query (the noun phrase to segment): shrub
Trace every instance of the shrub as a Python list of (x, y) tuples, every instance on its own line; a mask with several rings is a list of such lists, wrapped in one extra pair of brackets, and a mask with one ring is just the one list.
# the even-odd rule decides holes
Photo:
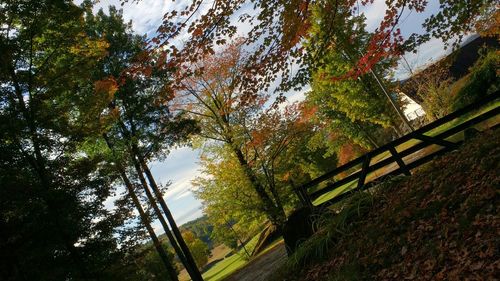
[(315, 223), (320, 230), (316, 233), (308, 240), (298, 247), (296, 251), (289, 259), (287, 263), (288, 268), (298, 268), (321, 260), (328, 256), (332, 247), (333, 247), (340, 237), (348, 235), (355, 222), (365, 215), (371, 208), (373, 204), (373, 197), (370, 193), (364, 192), (358, 192), (344, 204), (342, 204), (341, 210), (336, 214), (333, 212), (327, 212), (322, 216), (316, 219)]
[(500, 85), (497, 73), (500, 62), (499, 51), (490, 51), (476, 62), (470, 71), (467, 81), (463, 87), (457, 92), (455, 100), (453, 104), (453, 109), (456, 110), (476, 101), (488, 94), (500, 90)]
[(427, 119), (431, 121), (438, 119), (452, 112), (453, 110), (454, 96), (451, 90), (453, 83), (452, 85), (451, 79), (447, 79), (443, 81), (429, 80), (425, 88), (426, 93), (423, 95), (421, 94), (423, 101), (421, 105), (426, 113)]

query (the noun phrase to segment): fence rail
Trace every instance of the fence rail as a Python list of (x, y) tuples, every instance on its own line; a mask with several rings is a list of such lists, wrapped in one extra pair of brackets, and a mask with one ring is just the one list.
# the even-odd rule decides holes
[[(474, 112), (490, 103), (495, 102), (499, 99), (499, 92), (497, 91), (476, 102), (456, 111), (386, 144), (367, 153), (318, 177), (303, 185), (297, 188), (299, 197), (304, 204), (312, 206), (314, 201), (323, 195), (334, 191), (353, 181), (357, 180), (356, 187), (345, 191), (334, 197), (318, 205), (323, 207), (334, 204), (349, 196), (356, 191), (368, 189), (387, 177), (402, 174), (411, 175), (411, 170), (420, 166), (430, 161), (435, 157), (457, 148), (464, 140), (453, 142), (446, 139), (484, 121), (496, 116), (500, 113), (500, 106), (495, 104), (492, 108), (470, 119), (432, 135), (432, 130), (449, 123), (470, 113)], [(404, 159), (404, 158), (433, 145), (437, 145), (440, 149), (431, 152), (408, 163)], [(347, 171), (361, 164), (361, 169), (360, 169), (343, 178), (330, 182), (324, 187), (318, 190), (312, 190), (321, 183), (333, 179), (340, 174)], [(368, 182), (365, 180), (370, 173), (392, 164), (396, 164), (396, 168), (380, 176), (376, 176)], [(411, 140), (419, 140), (416, 143), (400, 151), (397, 150), (397, 147)], [(387, 153), (387, 157), (373, 163), (373, 159), (380, 155)]]

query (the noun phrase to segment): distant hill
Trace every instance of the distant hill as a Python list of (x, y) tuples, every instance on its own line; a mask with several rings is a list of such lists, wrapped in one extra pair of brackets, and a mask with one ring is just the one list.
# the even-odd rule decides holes
[(214, 243), (211, 237), (213, 230), (213, 226), (208, 220), (207, 216), (203, 216), (201, 217), (196, 219), (188, 222), (180, 226), (180, 230), (188, 230), (192, 232), (201, 240), (208, 245), (209, 249), (212, 249), (214, 245), (213, 246)]

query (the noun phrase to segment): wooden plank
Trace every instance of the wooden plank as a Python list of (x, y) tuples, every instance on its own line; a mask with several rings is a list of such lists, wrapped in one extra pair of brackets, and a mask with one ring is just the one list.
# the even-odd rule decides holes
[(408, 168), (401, 157), (400, 157), (398, 153), (394, 147), (390, 147), (389, 150), (392, 156), (395, 160), (405, 175), (410, 176), (411, 174), (410, 170)]
[(310, 194), (310, 197), (314, 200), (320, 196), (324, 194), (334, 190), (354, 180), (359, 178), (361, 171), (358, 171), (340, 180), (328, 185), (325, 187)]
[(335, 176), (357, 165), (362, 163), (362, 157), (359, 157), (345, 164), (340, 166), (329, 172), (323, 175), (318, 177), (303, 185), (301, 186), (306, 189), (307, 189)]
[[(349, 197), (355, 193), (355, 192), (359, 192), (363, 190), (366, 190), (375, 186), (380, 183), (381, 180), (403, 173), (402, 169), (398, 169), (387, 174), (374, 180), (364, 184), (360, 189), (357, 188), (347, 192), (341, 194), (317, 206), (318, 207), (325, 208), (329, 206), (333, 205)], [(411, 169), (415, 168), (421, 165), (430, 161), (436, 157), (442, 155), (451, 150), (452, 149), (446, 147), (442, 149), (425, 156), (407, 165), (408, 168)]]
[(444, 147), (444, 148), (424, 156), (408, 164), (408, 168), (413, 169), (418, 167), (432, 160), (436, 157), (440, 155), (442, 155), (452, 150), (452, 149), (448, 147)]
[[(437, 135), (439, 137), (448, 137), (464, 130), (474, 125), (500, 114), (500, 106), (481, 115), (475, 117), (459, 125)], [(446, 146), (439, 150), (422, 157), (406, 165), (409, 170), (416, 168), (432, 160), (436, 157), (452, 150), (452, 147)], [(327, 207), (339, 202), (348, 197), (358, 190), (357, 187), (356, 189), (343, 193), (319, 205), (322, 207)], [(364, 190), (372, 187), (378, 184), (378, 180), (402, 173), (404, 172), (401, 168), (381, 177), (377, 178), (377, 181), (372, 181), (364, 184), (360, 190)], [(403, 151), (398, 153), (400, 157), (404, 157), (429, 145), (423, 142), (411, 147)], [(369, 167), (369, 171), (378, 169), (395, 161), (391, 157)], [(459, 141), (453, 144), (458, 145), (463, 144), (463, 141)], [(359, 172), (352, 175), (353, 176), (358, 176)], [(327, 193), (327, 191), (322, 193)], [(330, 190), (336, 189), (334, 188)]]
[(359, 189), (364, 185), (366, 177), (367, 176), (370, 163), (371, 159), (372, 159), (370, 155), (371, 154), (366, 154), (365, 157), (362, 168), (357, 187)]
[(413, 137), (427, 143), (432, 144), (436, 144), (445, 147), (453, 148), (457, 148), (458, 146), (457, 144), (443, 139), (437, 137), (433, 137), (421, 134), (415, 134)]
[(471, 119), (470, 119), (435, 136), (439, 138), (444, 139), (455, 134), (460, 132), (474, 125), (481, 123), (481, 122), (496, 116), (496, 115), (500, 114), (500, 106), (499, 106)]
[(305, 205), (309, 207), (313, 207), (313, 204), (311, 199), (307, 191), (308, 190), (306, 190), (302, 188), (300, 188), (300, 191), (304, 199)]
[[(437, 137), (441, 138), (445, 138), (464, 130), (469, 127), (479, 123), (500, 114), (500, 107), (491, 110), (473, 118), (463, 123), (437, 135)], [(353, 180), (359, 176), (360, 172), (357, 172), (328, 186), (320, 190), (314, 192), (309, 196), (314, 200), (324, 194), (334, 190), (344, 184)], [(398, 153), (401, 158), (402, 158), (430, 145), (424, 142), (421, 142), (410, 147)], [(395, 161), (394, 157), (389, 157), (369, 167), (369, 172), (379, 169)], [(418, 166), (408, 168), (410, 170)], [(456, 143), (458, 145), (462, 142), (460, 141)]]
[[(472, 126), (482, 122), (495, 116), (500, 114), (500, 107), (491, 110), (473, 118), (467, 121), (437, 135), (435, 137), (442, 139), (446, 138), (462, 131)], [(402, 159), (403, 158), (417, 151), (429, 146), (429, 143), (421, 142), (398, 152), (398, 153)], [(395, 160), (390, 157), (376, 163), (370, 166), (370, 171), (376, 170), (393, 162)], [(455, 144), (460, 145), (460, 141)]]
[(349, 197), (355, 193), (360, 191), (357, 189), (353, 189), (355, 190), (348, 191), (337, 196), (316, 206), (317, 207), (323, 208), (328, 207), (337, 203)]

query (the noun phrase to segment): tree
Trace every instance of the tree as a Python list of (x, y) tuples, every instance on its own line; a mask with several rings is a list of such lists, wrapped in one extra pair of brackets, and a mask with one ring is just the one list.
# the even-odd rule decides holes
[[(158, 258), (157, 253), (151, 247), (147, 247), (142, 254), (138, 258), (138, 263), (139, 263), (138, 267), (141, 268), (144, 273), (141, 280), (169, 280), (170, 276), (166, 271), (164, 266)], [(174, 258), (174, 253), (170, 247), (167, 241), (161, 243), (163, 248), (169, 249), (167, 251), (168, 259), (172, 261)]]
[(266, 101), (266, 97), (259, 97), (257, 93), (241, 92), (237, 86), (237, 81), (242, 78), (239, 75), (240, 67), (245, 58), (240, 44), (235, 43), (219, 54), (205, 57), (203, 61), (187, 66), (187, 71), (194, 74), (187, 77), (180, 73), (182, 78), (179, 82), (176, 95), (180, 110), (198, 121), (200, 128), (199, 136), (209, 142), (215, 141), (227, 149), (236, 160), (245, 180), (249, 183), (259, 200), (260, 207), (274, 225), (281, 227), (285, 220), (285, 212), (277, 191), (275, 187), (261, 180), (258, 173), (261, 167), (253, 164), (258, 156), (246, 146), (251, 141), (252, 133), (248, 126), (255, 124), (257, 115)]
[(203, 216), (186, 223), (181, 226), (181, 231), (186, 230), (188, 230), (194, 233), (194, 235), (204, 242), (204, 243), (208, 245), (209, 249), (212, 249), (214, 245), (214, 241), (212, 239), (213, 226), (210, 222), (206, 216)]
[(198, 267), (201, 268), (207, 263), (208, 259), (210, 253), (207, 245), (197, 237), (195, 235), (193, 232), (187, 230), (182, 232), (182, 235), (192, 253)]
[[(117, 171), (126, 187), (130, 198), (139, 214), (139, 217), (142, 224), (146, 228), (149, 235), (157, 252), (160, 257), (161, 262), (166, 270), (168, 274), (168, 279), (174, 281), (178, 280), (177, 276), (177, 272), (172, 263), (172, 259), (168, 257), (168, 255), (165, 249), (158, 238), (151, 225), (152, 219), (150, 214), (145, 211), (136, 193), (136, 188), (130, 180), (128, 176), (125, 168), (122, 164), (123, 159), (120, 159), (116, 152), (114, 145), (109, 141), (108, 137), (104, 133), (104, 137), (106, 141), (108, 148), (111, 152), (112, 156), (112, 160), (110, 162), (115, 164)], [(156, 213), (158, 214), (157, 207), (154, 205)], [(151, 195), (147, 196), (150, 197)], [(155, 202), (152, 203), (156, 204)]]
[[(214, 53), (218, 46), (223, 45), (237, 37), (243, 36), (245, 44), (251, 47), (253, 51), (244, 68), (245, 78), (240, 81), (249, 92), (267, 88), (278, 76), (282, 76), (282, 88), (286, 89), (292, 86), (288, 83), (297, 78), (301, 84), (309, 82), (301, 76), (307, 73), (307, 55), (302, 46), (303, 41), (308, 38), (311, 25), (311, 7), (319, 5), (332, 12), (332, 17), (338, 17), (339, 21), (346, 20), (359, 14), (361, 7), (369, 8), (374, 2), (373, 0), (355, 1), (305, 1), (301, 0), (287, 1), (248, 0), (214, 1), (210, 7), (201, 13), (203, 1), (196, 0), (184, 9), (171, 11), (165, 14), (163, 23), (158, 29), (158, 34), (151, 42), (167, 54), (173, 64), (183, 61), (193, 62), (199, 60), (209, 53)], [(446, 41), (458, 36), (457, 44), (464, 34), (476, 31), (476, 26), (480, 27), (484, 15), (496, 10), (495, 1), (487, 0), (478, 0), (442, 1), (439, 10), (427, 18), (423, 26), (424, 30), (423, 34), (416, 34), (405, 40), (398, 29), (401, 17), (406, 12), (421, 13), (427, 10), (428, 0), (387, 0), (384, 18), (369, 40), (367, 50), (358, 60), (353, 68), (353, 76), (369, 73), (372, 66), (387, 58), (397, 58), (405, 51), (415, 50), (418, 45), (429, 40), (433, 36)], [(180, 47), (172, 39), (187, 33), (190, 39)], [(238, 30), (237, 23), (251, 27), (248, 32)], [(336, 14), (339, 5), (347, 8), (348, 13)]]
[(104, 209), (104, 203), (110, 194), (115, 174), (107, 174), (107, 170), (102, 166), (102, 158), (86, 155), (80, 148), (84, 138), (94, 133), (86, 127), (83, 115), (89, 96), (83, 95), (81, 89), (87, 86), (96, 63), (106, 55), (107, 42), (98, 38), (91, 38), (86, 35), (82, 10), (68, 1), (17, 1), (1, 3), (0, 30), (0, 121), (0, 183), (1, 187), (0, 212), (1, 237), (0, 250), (3, 260), (0, 271), (2, 280), (67, 280), (110, 279), (106, 272), (109, 266), (121, 262), (122, 255), (117, 246), (118, 242), (113, 233), (123, 224), (120, 214)]
[[(309, 70), (311, 74), (311, 89), (306, 96), (306, 106), (314, 110), (313, 120), (321, 127), (313, 141), (319, 141), (321, 148), (326, 142), (331, 154), (336, 153), (349, 141), (368, 149), (379, 147), (379, 142), (374, 136), (375, 132), (383, 127), (391, 127), (399, 131), (399, 125), (396, 121), (396, 112), (390, 110), (392, 100), (388, 101), (375, 77), (366, 73), (355, 78), (350, 77), (357, 60), (366, 52), (371, 35), (365, 31), (364, 16), (358, 16), (347, 19), (341, 14), (350, 14), (349, 8), (326, 1), (323, 5), (313, 5), (312, 10), (312, 23), (306, 49), (309, 57)], [(391, 63), (389, 61), (380, 63), (374, 66), (375, 71), (381, 73), (386, 72)], [(338, 10), (333, 11), (329, 8), (335, 6)]]
[[(399, 97), (389, 95), (386, 88), (389, 83), (383, 78), (392, 64), (391, 60), (380, 60), (375, 64), (370, 63), (370, 70), (361, 69), (355, 65), (368, 50), (371, 35), (365, 31), (365, 16), (346, 17), (350, 14), (349, 8), (341, 5), (335, 6), (332, 1), (327, 1), (322, 5), (313, 5), (312, 9), (310, 35), (306, 44), (309, 57), (309, 64), (312, 88), (310, 95), (317, 99), (322, 106), (326, 101), (330, 108), (340, 112), (354, 122), (358, 122), (355, 127), (364, 128), (363, 123), (371, 123), (386, 127), (392, 127), (399, 131), (399, 125), (395, 121), (397, 114), (410, 129), (412, 128), (396, 101)], [(373, 138), (367, 137), (371, 144), (377, 146)], [(328, 7), (337, 7), (338, 10), (332, 11)], [(389, 110), (392, 106), (394, 111)]]
[[(196, 188), (194, 192), (196, 197), (203, 201), (203, 211), (214, 226), (213, 235), (216, 240), (234, 249), (259, 228), (266, 217), (261, 205), (258, 195), (248, 181), (237, 160), (233, 155), (231, 151), (218, 145), (214, 145), (209, 147), (205, 146), (203, 155), (200, 160), (203, 175), (196, 178), (192, 183)], [(212, 152), (208, 153), (209, 148)]]
[(161, 159), (167, 156), (170, 147), (185, 140), (187, 135), (194, 129), (194, 123), (170, 112), (168, 103), (171, 98), (165, 90), (169, 80), (169, 70), (153, 67), (149, 62), (150, 54), (145, 49), (145, 38), (131, 34), (131, 24), (123, 24), (122, 13), (110, 6), (109, 17), (100, 10), (95, 17), (89, 8), (91, 4), (84, 2), (87, 7), (87, 21), (94, 26), (88, 31), (93, 36), (104, 36), (110, 43), (106, 59), (101, 62), (94, 74), (97, 80), (96, 88), (107, 94), (108, 99), (106, 103), (97, 104), (100, 130), (114, 156), (114, 161), (136, 207), (141, 215), (142, 222), (146, 227), (173, 280), (177, 279), (176, 273), (168, 262), (155, 234), (149, 230), (150, 216), (142, 210), (141, 202), (134, 199), (135, 193), (139, 192), (127, 178), (131, 175), (137, 179), (150, 206), (155, 217), (158, 218), (172, 246), (194, 280), (201, 280), (201, 275), (195, 266), (189, 250), (182, 239), (180, 232), (163, 198), (162, 191), (156, 182), (147, 164), (150, 159)]

